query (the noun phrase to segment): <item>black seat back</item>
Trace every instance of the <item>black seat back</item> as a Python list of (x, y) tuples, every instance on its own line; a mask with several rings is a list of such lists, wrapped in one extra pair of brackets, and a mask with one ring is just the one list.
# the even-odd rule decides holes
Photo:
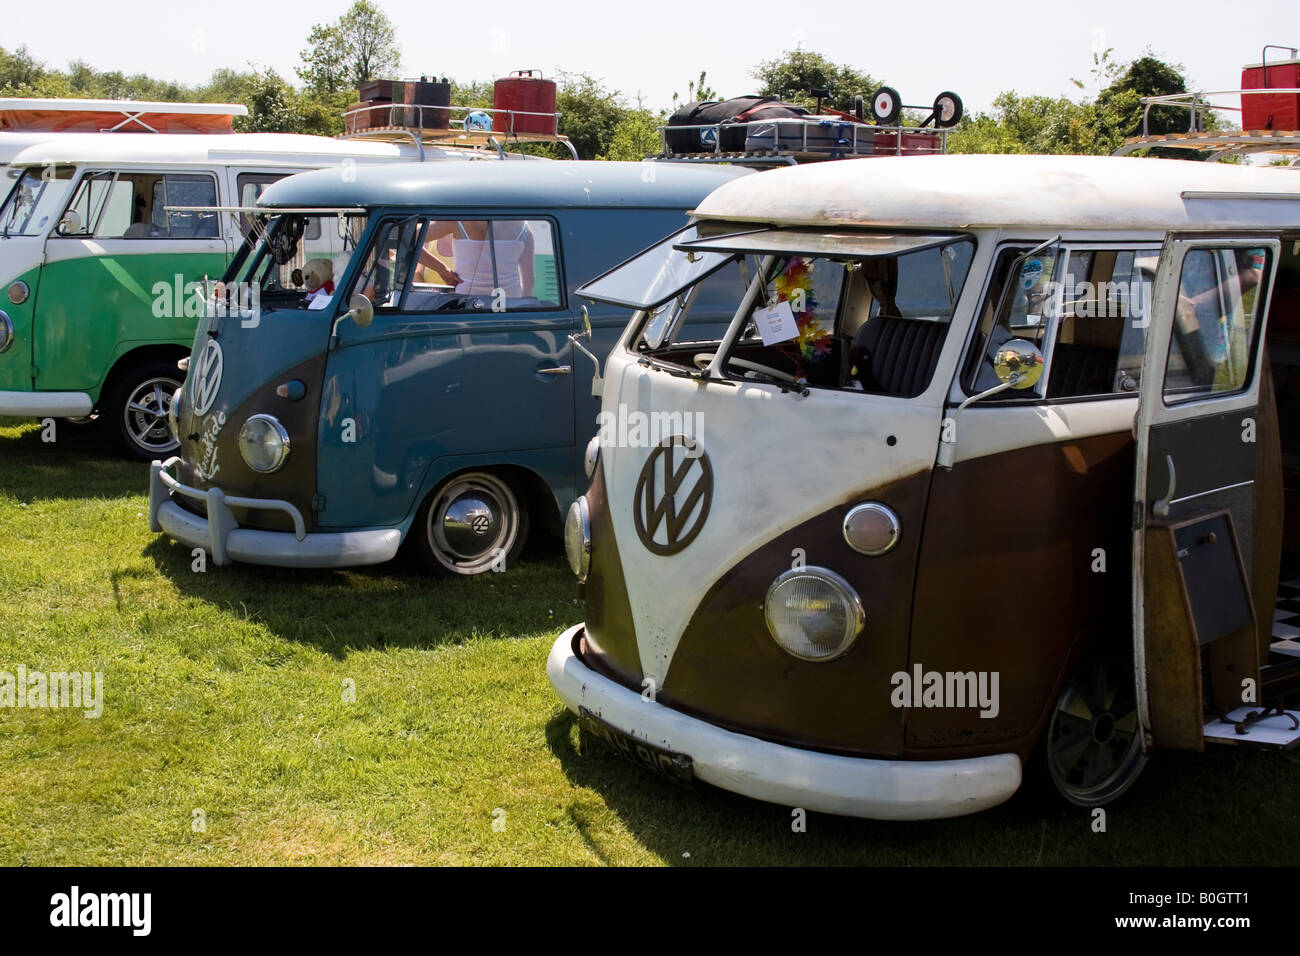
[(866, 391), (901, 397), (913, 397), (920, 394), (929, 384), (936, 368), (948, 327), (947, 323), (910, 319), (887, 315), (878, 315), (866, 321), (855, 338), (853, 356), (856, 377)]

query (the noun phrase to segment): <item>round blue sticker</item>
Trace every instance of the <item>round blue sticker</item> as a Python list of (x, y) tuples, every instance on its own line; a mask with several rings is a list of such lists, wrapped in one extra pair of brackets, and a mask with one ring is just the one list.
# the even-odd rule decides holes
[(1035, 287), (1038, 283), (1042, 275), (1044, 267), (1041, 259), (1031, 259), (1026, 262), (1022, 268), (1020, 277), (1022, 289), (1029, 290)]

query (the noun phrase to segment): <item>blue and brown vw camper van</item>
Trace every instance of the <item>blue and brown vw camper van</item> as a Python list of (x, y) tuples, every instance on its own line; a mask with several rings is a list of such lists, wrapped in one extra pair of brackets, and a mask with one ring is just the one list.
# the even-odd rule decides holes
[[(857, 160), (767, 172), (717, 189), (684, 230), (578, 292), (634, 311), (605, 368), (604, 420), (633, 423), (600, 432), (591, 486), (566, 517), (566, 552), (585, 589), (586, 619), (554, 642), (547, 674), (588, 735), (655, 770), (791, 807), (876, 818), (954, 817), (996, 805), (1015, 793), (1029, 764), (1073, 804), (1096, 807), (1126, 792), (1156, 747), (1200, 750), (1211, 743), (1293, 746), (1300, 737), (1300, 714), (1284, 709), (1300, 687), (1300, 632), (1293, 627), (1298, 572), (1281, 557), (1300, 553), (1293, 490), (1299, 465), (1300, 178), (1295, 171), (1107, 157), (928, 156)], [(744, 283), (723, 329), (694, 307)]]
[(503, 569), (523, 548), (530, 526), (560, 530), (561, 516), (584, 482), (584, 451), (596, 427), (597, 363), (622, 330), (626, 316), (616, 307), (579, 308), (573, 289), (686, 223), (687, 213), (717, 187), (747, 173), (737, 169), (601, 162), (408, 165), (300, 174), (268, 187), (255, 208), (236, 213), (259, 216), (258, 242), (246, 244), (228, 271), (195, 335), (186, 381), (170, 407), (180, 454), (152, 465), (149, 511), (152, 529), (210, 553), (217, 565), (233, 561), (308, 567), (335, 567), (387, 561), (407, 537), (432, 569), (465, 575)]

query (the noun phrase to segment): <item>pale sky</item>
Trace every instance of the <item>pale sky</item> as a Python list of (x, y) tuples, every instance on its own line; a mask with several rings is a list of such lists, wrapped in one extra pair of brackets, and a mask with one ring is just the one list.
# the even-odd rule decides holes
[[(489, 79), (523, 68), (590, 73), (632, 100), (640, 93), (649, 108), (665, 107), (703, 68), (722, 97), (753, 92), (753, 66), (798, 46), (866, 71), (898, 89), (905, 104), (925, 107), (943, 89), (958, 92), (970, 112), (987, 109), (999, 91), (1079, 96), (1071, 77), (1089, 82), (1092, 51), (1110, 46), (1123, 62), (1150, 48), (1161, 58), (1182, 64), (1193, 89), (1237, 89), (1242, 64), (1258, 62), (1263, 43), (1300, 43), (1300, 20), (1294, 0), (1262, 0), (1234, 5), (1189, 0), (1175, 6), (1130, 0), (994, 5), (946, 0), (864, 3), (803, 0), (799, 2), (689, 3), (672, 0), (618, 4), (573, 0), (499, 0), (483, 3), (377, 0), (397, 27), (405, 75), (442, 74), (462, 82)], [(172, 4), (62, 0), (51, 17), (30, 3), (11, 11), (0, 45), (11, 50), (23, 44), (48, 65), (62, 69), (71, 59), (84, 59), (97, 68), (140, 72), (193, 85), (219, 67), (270, 66), (292, 82), (311, 25), (335, 21), (351, 0), (321, 0), (309, 5), (250, 0), (202, 0)]]

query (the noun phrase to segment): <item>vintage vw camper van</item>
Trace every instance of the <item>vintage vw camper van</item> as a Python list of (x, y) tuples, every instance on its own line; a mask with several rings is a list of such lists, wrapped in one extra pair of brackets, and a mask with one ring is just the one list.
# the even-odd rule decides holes
[(490, 158), (498, 152), (272, 133), (222, 134), (179, 133), (166, 135), (69, 133), (48, 135), (47, 140), (14, 155), (4, 184), (8, 194), (0, 213), (0, 415), (85, 419), (97, 411), (128, 453), (147, 461), (178, 447), (167, 429), (167, 404), (181, 380), (175, 363), (187, 354), (202, 307), (201, 279), (220, 277), (249, 228), (248, 221), (201, 211), (176, 211), (172, 208), (251, 204), (266, 185), (294, 172), (330, 166), (344, 176), (357, 164), (429, 158)]
[[(743, 170), (608, 162), (517, 163), (360, 167), (348, 181), (329, 171), (299, 174), (267, 189), (256, 211), (270, 218), (263, 240), (239, 254), (193, 341), (186, 385), (172, 406), (180, 453), (151, 466), (150, 526), (191, 547), (204, 548), (218, 565), (233, 561), (308, 567), (362, 565), (390, 560), (405, 537), (434, 571), (465, 575), (505, 569), (523, 547), (530, 525), (560, 531), (562, 514), (585, 481), (582, 456), (596, 425), (592, 354), (604, 354), (621, 332), (626, 316), (613, 306), (581, 311), (572, 289), (686, 223), (688, 211), (717, 187), (747, 173)], [(328, 282), (319, 288), (301, 278), (314, 269)]]
[[(873, 818), (934, 818), (971, 813), (1007, 800), (1033, 771), (1076, 805), (1105, 804), (1132, 786), (1153, 747), (1201, 749), (1210, 741), (1288, 745), (1298, 740), (1296, 713), (1279, 709), (1300, 673), (1300, 633), (1273, 621), (1298, 591), (1280, 556), (1300, 551), (1300, 526), (1283, 517), (1283, 477), (1299, 467), (1300, 178), (1293, 171), (1103, 157), (939, 156), (856, 160), (770, 172), (723, 186), (700, 205), (689, 227), (578, 291), (580, 296), (636, 311), (604, 368), (604, 428), (591, 447), (592, 483), (566, 516), (566, 551), (586, 594), (586, 619), (556, 640), (547, 665), (552, 685), (588, 735), (657, 771), (792, 807)], [(744, 282), (725, 330), (692, 307)]]

